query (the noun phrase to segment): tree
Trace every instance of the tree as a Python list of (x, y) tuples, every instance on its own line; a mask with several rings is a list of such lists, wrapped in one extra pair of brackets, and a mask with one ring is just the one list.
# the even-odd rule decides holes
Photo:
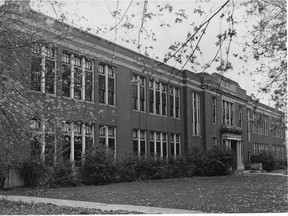
[[(89, 119), (90, 123), (95, 120), (94, 110), (77, 101), (66, 101), (56, 97), (51, 97), (47, 92), (54, 90), (49, 87), (48, 81), (51, 81), (51, 85), (58, 84), (60, 77), (53, 75), (58, 74), (55, 65), (50, 67), (45, 59), (45, 68), (43, 65), (43, 59), (40, 54), (34, 58), (32, 53), (43, 52), (48, 56), (48, 52), (54, 53), (53, 48), (55, 43), (65, 40), (74, 32), (73, 28), (61, 29), (58, 24), (58, 20), (46, 17), (36, 13), (30, 13), (28, 4), (17, 5), (17, 1), (8, 1), (5, 5), (0, 8), (0, 117), (0, 168), (4, 181), (7, 177), (9, 169), (17, 167), (32, 154), (41, 155), (42, 162), (49, 153), (49, 149), (44, 147), (43, 138), (51, 142), (50, 145), (54, 149), (55, 139), (50, 138), (44, 134), (45, 138), (37, 135), (41, 131), (47, 130), (49, 126), (49, 122), (53, 122), (55, 128), (51, 129), (54, 133), (55, 137), (58, 136), (57, 130), (61, 131), (63, 121), (67, 121), (67, 115), (71, 121), (85, 120)], [(57, 6), (57, 3), (49, 1), (53, 8)], [(38, 94), (31, 93), (31, 89), (38, 91)], [(79, 109), (84, 110), (83, 114), (79, 114)], [(61, 16), (60, 21), (64, 21), (65, 17)], [(44, 79), (48, 80), (43, 86)], [(57, 33), (51, 31), (52, 27)], [(30, 71), (35, 70), (33, 74)], [(52, 165), (53, 163), (53, 154), (52, 156)], [(3, 186), (3, 181), (0, 185)]]
[(244, 61), (248, 61), (251, 57), (256, 61), (257, 65), (256, 71), (251, 73), (261, 74), (262, 76), (267, 78), (265, 83), (259, 83), (259, 92), (270, 93), (272, 99), (275, 103), (275, 107), (286, 111), (287, 103), (287, 93), (286, 89), (287, 85), (287, 49), (286, 45), (287, 41), (287, 2), (284, 0), (268, 0), (262, 1), (258, 0), (254, 1), (247, 0), (240, 5), (241, 7), (245, 7), (249, 20), (253, 19), (255, 23), (252, 28), (247, 33), (251, 35), (251, 40), (247, 43), (243, 50), (244, 52)]

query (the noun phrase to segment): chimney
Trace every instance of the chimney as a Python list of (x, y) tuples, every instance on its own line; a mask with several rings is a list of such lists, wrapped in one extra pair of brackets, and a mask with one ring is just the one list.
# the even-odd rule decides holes
[(31, 11), (30, 0), (5, 0), (5, 5), (12, 8), (13, 6), (13, 8), (17, 8), (18, 9), (20, 13), (27, 12)]

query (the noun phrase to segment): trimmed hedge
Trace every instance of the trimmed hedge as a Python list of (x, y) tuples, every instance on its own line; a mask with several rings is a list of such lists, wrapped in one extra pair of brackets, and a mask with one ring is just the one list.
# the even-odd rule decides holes
[(212, 149), (208, 151), (196, 148), (192, 150), (187, 159), (188, 160), (188, 164), (194, 164), (195, 168), (194, 175), (201, 176), (211, 176), (228, 175), (232, 172), (231, 171), (233, 160), (233, 156), (231, 152), (231, 151), (221, 147), (216, 146)]
[[(207, 152), (200, 149), (195, 149), (186, 157), (182, 156), (177, 158), (163, 159), (154, 157), (148, 158), (143, 158), (133, 155), (128, 156), (122, 160), (116, 161), (114, 157), (114, 152), (110, 151), (106, 146), (99, 145), (94, 152), (88, 153), (85, 158), (85, 163), (83, 169), (85, 171), (82, 183), (93, 185), (99, 185), (120, 182), (127, 182), (151, 179), (161, 179), (185, 177), (200, 176), (227, 175), (231, 173), (232, 160), (232, 156), (231, 152), (219, 147), (215, 147)], [(72, 163), (67, 162), (63, 162), (52, 168), (39, 161), (31, 160), (24, 162), (20, 168), (24, 176), (26, 185), (29, 186), (67, 187), (75, 186), (79, 185), (79, 179), (74, 176)]]
[(276, 169), (277, 163), (277, 161), (273, 154), (271, 152), (267, 152), (263, 151), (258, 154), (254, 155), (251, 156), (251, 163), (262, 163), (262, 166), (265, 171), (270, 172), (275, 169)]

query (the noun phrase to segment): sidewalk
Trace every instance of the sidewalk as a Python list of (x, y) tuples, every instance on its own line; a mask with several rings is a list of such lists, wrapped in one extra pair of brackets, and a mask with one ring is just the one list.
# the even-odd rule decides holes
[(272, 172), (265, 172), (258, 170), (245, 170), (244, 169), (243, 174), (258, 174), (267, 175), (282, 176), (286, 176), (287, 178), (287, 174)]
[(141, 212), (145, 214), (187, 214), (204, 213), (202, 212), (190, 210), (176, 209), (165, 208), (153, 207), (144, 206), (126, 205), (114, 204), (98, 203), (94, 202), (76, 201), (72, 200), (54, 199), (47, 198), (33, 197), (26, 196), (0, 195), (0, 199), (3, 199), (11, 201), (20, 201), (28, 203), (44, 203), (48, 204), (48, 203), (60, 206), (78, 207), (87, 208), (99, 209), (105, 211), (115, 210), (136, 211)]

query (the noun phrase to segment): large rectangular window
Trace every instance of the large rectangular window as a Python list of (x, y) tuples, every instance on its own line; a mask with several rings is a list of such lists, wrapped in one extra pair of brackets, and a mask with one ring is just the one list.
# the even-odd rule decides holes
[[(67, 122), (57, 123), (51, 120), (41, 120), (36, 118), (31, 121), (30, 129), (31, 127), (33, 134), (37, 134), (37, 141), (41, 144), (37, 146), (38, 154), (38, 160), (40, 156), (40, 158), (45, 161), (45, 164), (49, 166), (53, 166), (59, 158), (57, 157), (62, 156), (62, 159), (67, 161), (74, 162), (74, 166), (80, 166), (84, 164), (85, 159), (85, 155), (88, 149), (92, 149), (93, 143), (94, 128), (92, 124), (82, 123)], [(56, 139), (56, 125), (61, 128), (61, 139)], [(36, 142), (34, 140), (34, 147)]]
[(87, 123), (76, 123), (70, 122), (72, 123), (63, 122), (62, 125), (62, 153), (64, 160), (67, 160), (73, 162), (75, 166), (80, 166), (84, 164), (86, 155), (91, 152), (93, 144), (94, 131), (94, 127), (93, 124)]
[(243, 122), (243, 107), (241, 106), (239, 106), (239, 114), (238, 112), (239, 116), (239, 120), (238, 118), (239, 126), (241, 129), (243, 125), (242, 126)]
[(170, 152), (171, 156), (177, 157), (177, 156), (181, 155), (180, 140), (180, 135), (178, 134), (171, 134), (170, 139)]
[(99, 67), (99, 103), (101, 103), (109, 105), (115, 105), (115, 67), (109, 66), (104, 64), (100, 64)]
[(145, 156), (146, 154), (146, 131), (140, 130), (133, 130), (133, 151), (135, 155), (140, 156)]
[(169, 90), (170, 100), (170, 115), (171, 117), (180, 118), (180, 89), (176, 87), (170, 86)]
[(252, 117), (251, 119), (252, 115), (251, 117), (251, 111), (249, 108), (247, 111), (247, 137), (248, 141), (251, 141), (251, 127)]
[(267, 135), (268, 135), (268, 116), (264, 116), (264, 134)]
[(154, 113), (158, 115), (161, 115), (166, 116), (167, 114), (167, 103), (166, 84), (164, 84), (164, 83), (152, 80), (149, 80), (149, 107), (150, 113)]
[(199, 136), (200, 134), (200, 93), (192, 92), (192, 134), (195, 136)]
[(116, 156), (116, 127), (112, 126), (99, 126), (99, 143), (104, 145), (108, 147), (111, 150), (115, 152), (115, 158)]
[(162, 158), (166, 158), (168, 155), (167, 139), (167, 135), (166, 133), (156, 132), (150, 132), (150, 156), (153, 156)]
[(31, 50), (32, 51), (31, 68), (31, 90), (43, 92), (51, 94), (55, 94), (56, 89), (55, 91), (56, 86), (55, 79), (56, 75), (55, 70), (56, 72), (55, 65), (55, 55), (56, 49), (54, 48), (43, 46), (38, 45), (34, 44)]
[(93, 101), (93, 61), (80, 56), (64, 52), (62, 54), (62, 96), (69, 97), (81, 100)]
[(212, 97), (212, 123), (215, 124), (216, 124), (217, 112), (216, 114), (217, 110), (217, 98), (216, 97)]
[(93, 62), (91, 60), (85, 59), (85, 100), (90, 101), (94, 100), (93, 99)]
[(145, 78), (138, 75), (133, 75), (132, 78), (132, 101), (133, 99), (132, 106), (133, 110), (144, 111), (145, 111), (145, 105), (146, 107), (145, 98), (145, 94), (146, 90)]
[(225, 125), (234, 126), (234, 104), (230, 102), (223, 100), (222, 103), (222, 124)]

